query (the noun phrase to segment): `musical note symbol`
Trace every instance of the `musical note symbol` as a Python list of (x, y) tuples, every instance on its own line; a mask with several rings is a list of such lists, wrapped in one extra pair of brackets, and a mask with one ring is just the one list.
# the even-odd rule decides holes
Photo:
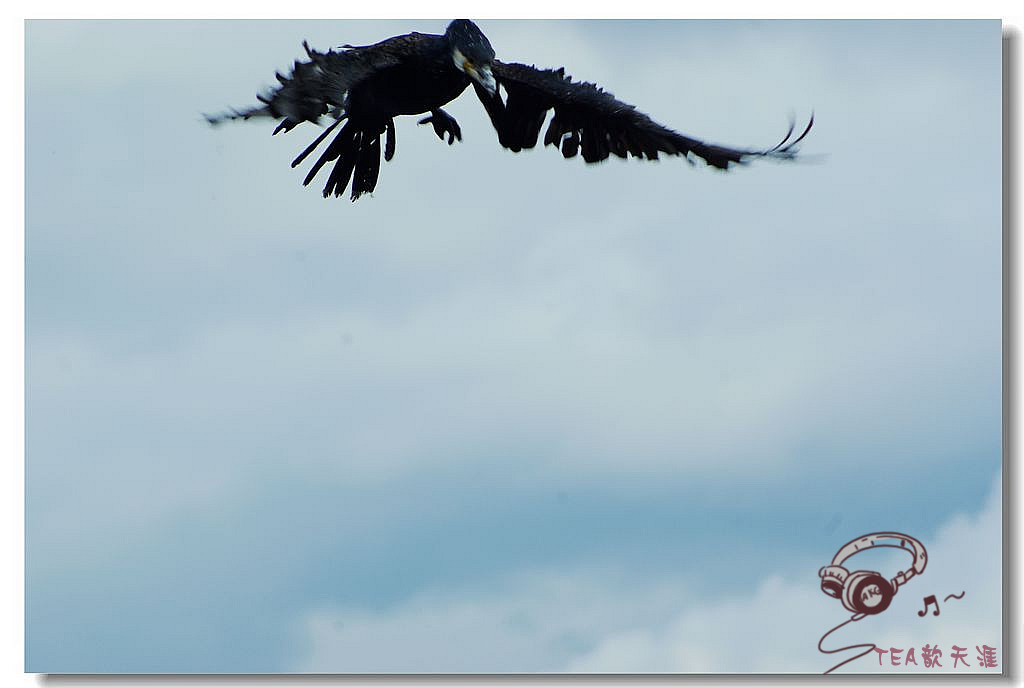
[(933, 613), (934, 616), (938, 616), (940, 613), (939, 604), (937, 600), (935, 595), (930, 595), (923, 599), (925, 606), (924, 610), (917, 612), (919, 617), (924, 617), (928, 609), (929, 605), (933, 604), (935, 605), (935, 609)]

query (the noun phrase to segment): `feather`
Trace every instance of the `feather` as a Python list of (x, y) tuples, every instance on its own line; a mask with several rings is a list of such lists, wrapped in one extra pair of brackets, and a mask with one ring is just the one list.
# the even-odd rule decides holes
[(686, 157), (697, 156), (713, 167), (724, 169), (756, 157), (791, 159), (796, 155), (796, 145), (806, 137), (814, 123), (813, 113), (801, 136), (791, 139), (796, 124), (791, 125), (786, 137), (775, 147), (764, 150), (730, 148), (706, 143), (680, 134), (657, 123), (630, 104), (617, 100), (614, 95), (593, 83), (575, 81), (560, 68), (554, 70), (494, 60), (491, 71), (507, 95), (504, 102), (477, 88), (478, 97), (487, 111), (502, 146), (515, 152), (535, 147), (547, 112), (554, 111), (542, 142), (560, 148), (564, 157), (570, 158), (581, 152), (586, 163), (595, 163), (605, 160), (611, 155), (657, 160), (660, 154)]
[(386, 126), (386, 143), (384, 153), (384, 157), (385, 161), (390, 161), (393, 157), (395, 153), (396, 140), (395, 133), (395, 128), (393, 119), (389, 119)]

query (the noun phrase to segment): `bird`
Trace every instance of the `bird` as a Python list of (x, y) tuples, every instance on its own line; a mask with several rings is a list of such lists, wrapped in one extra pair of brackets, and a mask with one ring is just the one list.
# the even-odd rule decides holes
[(341, 197), (349, 187), (352, 202), (376, 189), (382, 156), (390, 162), (396, 151), (395, 117), (427, 114), (417, 124), (431, 125), (437, 137), (451, 145), (463, 139), (459, 123), (442, 108), (472, 86), (504, 148), (516, 153), (536, 147), (549, 111), (553, 112), (543, 137), (544, 146), (555, 146), (567, 160), (580, 154), (589, 165), (611, 157), (657, 160), (661, 154), (682, 157), (693, 165), (695, 157), (722, 171), (757, 158), (792, 160), (814, 124), (814, 113), (800, 135), (794, 138), (795, 122), (792, 118), (785, 138), (773, 148), (753, 150), (714, 145), (679, 133), (660, 124), (594, 83), (574, 80), (563, 68), (551, 69), (498, 60), (490, 42), (474, 21), (456, 18), (441, 35), (413, 32), (364, 46), (344, 45), (321, 53), (302, 42), (307, 60), (296, 60), (289, 75), (276, 72), (277, 86), (256, 96), (260, 105), (203, 116), (212, 125), (234, 120), (269, 118), (279, 121), (272, 134), (287, 132), (306, 122), (324, 126), (323, 132), (292, 161), (292, 168), (299, 166), (341, 126), (310, 168), (302, 184), (308, 186), (326, 166), (331, 165), (323, 191), (324, 198)]

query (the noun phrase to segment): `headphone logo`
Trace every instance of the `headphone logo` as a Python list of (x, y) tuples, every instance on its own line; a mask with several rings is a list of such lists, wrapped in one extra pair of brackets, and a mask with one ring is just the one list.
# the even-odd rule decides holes
[[(866, 535), (855, 539), (842, 546), (833, 559), (830, 565), (822, 567), (819, 571), (822, 591), (829, 596), (840, 600), (846, 609), (856, 614), (871, 615), (878, 614), (886, 610), (900, 587), (916, 575), (922, 574), (928, 561), (925, 547), (916, 539), (904, 534), (892, 532), (880, 532)], [(844, 562), (858, 552), (879, 547), (889, 547), (902, 549), (913, 555), (913, 565), (891, 579), (887, 579), (878, 572), (859, 570), (851, 573), (843, 566)]]

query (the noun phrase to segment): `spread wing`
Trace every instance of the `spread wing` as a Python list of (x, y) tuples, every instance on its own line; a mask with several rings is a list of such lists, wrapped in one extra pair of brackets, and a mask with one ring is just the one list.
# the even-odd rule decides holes
[(270, 91), (256, 96), (261, 105), (240, 110), (236, 109), (217, 115), (207, 115), (206, 119), (213, 125), (229, 120), (269, 117), (282, 120), (274, 133), (288, 131), (304, 121), (318, 122), (319, 118), (329, 113), (339, 120), (344, 113), (347, 94), (357, 84), (407, 60), (414, 58), (441, 37), (427, 34), (412, 33), (395, 37), (367, 46), (343, 46), (337, 51), (319, 52), (302, 43), (309, 61), (296, 61), (290, 75), (275, 74), (279, 85)]
[(579, 151), (587, 163), (599, 162), (613, 155), (622, 158), (630, 156), (657, 159), (660, 153), (686, 157), (690, 162), (695, 155), (715, 168), (726, 169), (732, 164), (743, 163), (756, 156), (790, 160), (796, 153), (796, 145), (807, 135), (813, 124), (813, 116), (801, 135), (792, 141), (793, 125), (781, 144), (766, 150), (745, 150), (709, 144), (680, 134), (657, 123), (633, 106), (618, 100), (611, 94), (591, 83), (573, 81), (562, 69), (540, 69), (522, 64), (493, 61), (492, 73), (507, 95), (503, 103), (500, 94), (492, 96), (478, 85), (474, 87), (490, 118), (502, 146), (515, 152), (535, 147), (549, 110), (555, 111), (544, 135), (544, 144), (559, 147), (564, 157), (573, 158)]

